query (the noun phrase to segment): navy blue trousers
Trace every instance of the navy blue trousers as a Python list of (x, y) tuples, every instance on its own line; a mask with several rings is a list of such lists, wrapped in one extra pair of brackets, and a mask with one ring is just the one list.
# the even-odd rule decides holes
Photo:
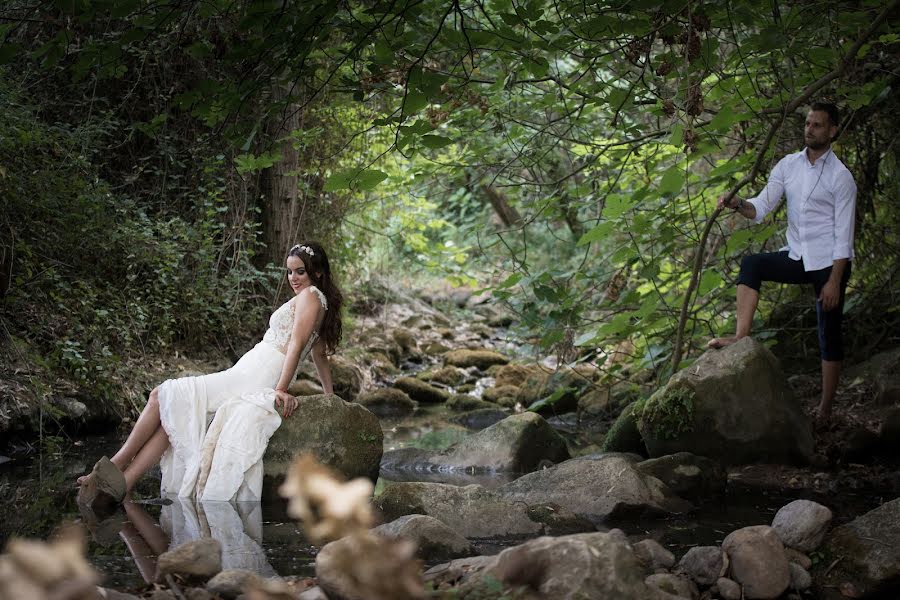
[(805, 271), (802, 260), (791, 260), (788, 251), (765, 253), (746, 256), (742, 261), (738, 282), (759, 292), (762, 281), (769, 281), (793, 284), (812, 284), (815, 294), (819, 345), (822, 359), (828, 361), (841, 361), (844, 356), (841, 331), (846, 287), (850, 276), (852, 263), (848, 262), (840, 284), (840, 297), (838, 305), (830, 311), (825, 311), (819, 298), (820, 293), (832, 273), (832, 266), (820, 270)]

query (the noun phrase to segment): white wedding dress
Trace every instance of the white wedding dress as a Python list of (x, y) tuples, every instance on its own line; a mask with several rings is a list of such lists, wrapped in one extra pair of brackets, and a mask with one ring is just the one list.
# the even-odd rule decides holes
[[(260, 500), (263, 472), (262, 458), (269, 439), (282, 422), (274, 406), (275, 387), (281, 374), (293, 327), (294, 311), (299, 294), (274, 311), (264, 338), (232, 367), (224, 371), (207, 375), (166, 380), (158, 389), (161, 422), (171, 444), (160, 460), (162, 475), (161, 496), (195, 497), (200, 500)], [(312, 286), (300, 292), (317, 294), (322, 306), (311, 336), (301, 353), (300, 361), (305, 359), (318, 339), (318, 332), (327, 309), (326, 297), (318, 288)]]

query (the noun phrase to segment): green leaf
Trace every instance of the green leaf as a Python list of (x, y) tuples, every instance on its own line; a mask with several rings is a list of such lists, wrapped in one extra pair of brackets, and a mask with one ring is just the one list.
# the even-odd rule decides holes
[(362, 191), (368, 191), (373, 189), (380, 183), (386, 179), (389, 175), (379, 170), (368, 169), (360, 171), (354, 178), (353, 186)]
[(390, 45), (384, 40), (379, 40), (375, 45), (374, 50), (376, 62), (386, 65), (394, 63), (394, 52)]
[(452, 139), (446, 137), (435, 135), (424, 135), (421, 139), (422, 143), (427, 147), (433, 149), (439, 149), (454, 143)]
[(579, 247), (593, 242), (605, 239), (613, 230), (616, 224), (616, 221), (606, 221), (596, 226), (581, 236), (577, 244)]
[(323, 186), (323, 191), (328, 192), (332, 192), (344, 189), (348, 189), (350, 186), (350, 173), (343, 171), (331, 175), (325, 182)]
[(664, 195), (674, 195), (681, 191), (684, 182), (685, 174), (681, 168), (677, 165), (671, 167), (664, 173), (659, 185), (659, 192)]
[(704, 296), (714, 289), (720, 286), (720, 284), (724, 281), (722, 277), (718, 272), (711, 270), (705, 270), (702, 275), (698, 287), (697, 296)]
[(428, 100), (424, 93), (417, 91), (409, 91), (404, 102), (403, 111), (404, 116), (412, 115), (424, 108), (428, 104)]
[(495, 287), (498, 289), (504, 289), (509, 288), (519, 283), (524, 276), (520, 273), (514, 273), (507, 278), (502, 282)]
[(577, 389), (573, 387), (563, 387), (556, 390), (548, 397), (537, 401), (531, 404), (527, 409), (529, 411), (537, 411), (547, 406), (551, 406), (567, 395), (577, 391)]

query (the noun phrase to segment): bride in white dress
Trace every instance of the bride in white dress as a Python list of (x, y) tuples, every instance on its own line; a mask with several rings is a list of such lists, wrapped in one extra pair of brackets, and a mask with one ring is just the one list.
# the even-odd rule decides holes
[[(159, 461), (162, 472), (161, 494), (209, 500), (259, 500), (262, 484), (262, 457), (271, 434), (298, 408), (299, 400), (286, 392), (301, 360), (311, 355), (325, 394), (334, 392), (327, 355), (334, 351), (340, 339), (342, 294), (334, 283), (325, 250), (317, 242), (304, 242), (291, 248), (286, 259), (287, 279), (294, 293), (292, 298), (273, 313), (263, 339), (230, 369), (208, 375), (167, 380), (151, 392), (148, 402), (123, 446), (110, 460), (124, 475), (126, 495), (146, 471)], [(92, 475), (80, 477), (78, 483), (83, 486)]]

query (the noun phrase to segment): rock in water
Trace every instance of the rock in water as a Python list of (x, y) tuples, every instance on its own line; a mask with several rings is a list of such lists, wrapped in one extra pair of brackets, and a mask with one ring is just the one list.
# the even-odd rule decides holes
[(126, 491), (126, 483), (122, 473), (105, 455), (95, 465), (91, 473), (83, 485), (81, 485), (77, 496), (77, 502), (98, 514), (104, 514), (122, 502)]
[(689, 503), (671, 493), (662, 482), (637, 470), (632, 459), (621, 455), (608, 454), (595, 457), (585, 457), (568, 460), (557, 465), (528, 474), (498, 488), (496, 492), (510, 502), (539, 503), (554, 504), (596, 523), (612, 518), (654, 514), (658, 515), (684, 511), (690, 508)]
[(383, 448), (383, 434), (377, 417), (360, 405), (346, 402), (334, 394), (304, 397), (300, 399), (299, 407), (290, 418), (285, 419), (270, 439), (263, 458), (265, 476), (283, 477), (295, 456), (308, 452), (313, 454), (323, 464), (337, 471), (349, 479), (362, 476), (375, 480), (378, 475)]
[(558, 537), (542, 537), (505, 550), (485, 563), (460, 588), (467, 597), (497, 597), (493, 595), (476, 595), (489, 589), (493, 581), (498, 580), (508, 586), (527, 586), (543, 598), (558, 600), (572, 600), (586, 598), (614, 598), (618, 600), (644, 600), (654, 597), (654, 592), (644, 582), (644, 568), (635, 556), (626, 539), (611, 533), (584, 533)]
[(651, 456), (657, 457), (684, 451), (714, 459), (724, 465), (744, 464), (752, 462), (809, 463), (813, 453), (812, 425), (794, 397), (773, 354), (760, 343), (748, 337), (723, 349), (706, 351), (693, 365), (675, 374), (668, 383), (635, 409), (639, 430)]
[(734, 531), (725, 538), (722, 547), (730, 559), (732, 578), (743, 586), (744, 596), (749, 600), (768, 600), (778, 598), (788, 587), (791, 581), (789, 564), (782, 544), (775, 531), (769, 526), (751, 526)]
[(528, 472), (535, 470), (539, 464), (549, 461), (554, 463), (568, 459), (569, 455), (564, 439), (537, 413), (525, 412), (507, 417), (499, 422), (472, 435), (443, 452), (429, 457), (428, 461), (434, 464), (455, 466), (459, 468), (476, 467), (501, 471)]
[(776, 514), (771, 525), (785, 546), (807, 553), (817, 549), (824, 538), (832, 519), (832, 511), (826, 507), (810, 500), (796, 500), (781, 508)]
[(504, 365), (508, 363), (509, 359), (496, 351), (485, 349), (460, 349), (450, 351), (444, 354), (444, 360), (445, 364), (461, 368), (476, 367), (483, 371), (493, 365)]
[(419, 404), (410, 398), (404, 391), (394, 388), (380, 388), (362, 393), (357, 397), (356, 402), (364, 406), (371, 412), (379, 417), (388, 417), (406, 415), (413, 413)]
[(375, 528), (376, 533), (390, 537), (399, 537), (415, 541), (417, 550), (416, 556), (427, 561), (444, 560), (473, 555), (472, 546), (466, 538), (437, 519), (426, 515), (407, 515)]
[(706, 457), (693, 455), (687, 452), (683, 452), (640, 462), (635, 466), (639, 471), (658, 478), (664, 483), (676, 494), (684, 499), (702, 501), (724, 493), (727, 477), (724, 469), (716, 462)]
[(820, 584), (825, 585), (837, 585), (847, 582), (851, 583), (864, 594), (887, 598), (900, 597), (900, 498), (896, 498), (842, 526), (836, 527), (827, 537), (821, 551), (827, 556), (841, 559)]
[(174, 549), (159, 555), (157, 565), (156, 581), (163, 581), (166, 574), (208, 580), (221, 571), (221, 545), (217, 540), (210, 538), (204, 538), (182, 544)]
[(679, 562), (676, 568), (676, 572), (685, 574), (699, 585), (708, 586), (716, 582), (727, 571), (728, 559), (719, 546), (696, 546), (689, 549)]

